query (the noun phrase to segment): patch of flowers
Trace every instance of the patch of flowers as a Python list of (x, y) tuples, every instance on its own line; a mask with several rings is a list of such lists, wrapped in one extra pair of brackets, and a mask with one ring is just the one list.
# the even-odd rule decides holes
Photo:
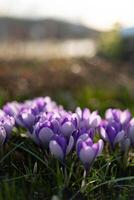
[(104, 119), (101, 117), (96, 110), (92, 112), (87, 108), (82, 109), (78, 107), (74, 112), (65, 110), (61, 105), (58, 105), (48, 97), (40, 97), (32, 100), (28, 100), (21, 103), (16, 102), (16, 101), (5, 104), (0, 112), (0, 146), (2, 146), (10, 139), (13, 127), (21, 127), (25, 128), (28, 136), (42, 149), (46, 149), (57, 159), (62, 162), (66, 162), (66, 157), (73, 152), (77, 152), (76, 153), (83, 166), (86, 171), (89, 171), (95, 160), (102, 152), (105, 144), (109, 146), (110, 152), (115, 150), (117, 144), (120, 148), (120, 152), (124, 153), (128, 152), (130, 148), (134, 146), (134, 119), (131, 114), (128, 110), (110, 109), (106, 110)]

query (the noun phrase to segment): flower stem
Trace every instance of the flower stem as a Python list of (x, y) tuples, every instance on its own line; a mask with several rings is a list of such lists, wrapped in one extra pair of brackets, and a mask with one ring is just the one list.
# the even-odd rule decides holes
[(83, 179), (81, 185), (81, 191), (84, 192), (86, 184), (86, 181), (87, 171), (88, 170), (84, 169)]

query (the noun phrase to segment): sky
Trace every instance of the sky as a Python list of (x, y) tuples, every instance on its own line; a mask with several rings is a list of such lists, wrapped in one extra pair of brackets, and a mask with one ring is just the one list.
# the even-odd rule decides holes
[(110, 29), (113, 24), (117, 22), (121, 23), (124, 27), (127, 27), (134, 26), (134, 0), (0, 0), (0, 15), (3, 16), (16, 16), (20, 17), (41, 18), (49, 17), (61, 19), (66, 20), (73, 22), (82, 23), (88, 26), (101, 30), (106, 30)]

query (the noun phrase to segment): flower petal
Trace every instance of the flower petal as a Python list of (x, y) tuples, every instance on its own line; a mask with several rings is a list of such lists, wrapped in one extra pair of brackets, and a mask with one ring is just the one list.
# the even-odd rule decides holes
[(98, 156), (101, 154), (104, 146), (104, 144), (103, 140), (100, 139), (98, 142), (99, 147), (97, 155)]
[(91, 114), (90, 116), (89, 123), (92, 128), (95, 128), (99, 126), (101, 121), (101, 117), (98, 115)]
[(39, 139), (41, 143), (42, 145), (43, 143), (43, 146), (47, 147), (50, 141), (52, 136), (53, 136), (54, 133), (53, 132), (50, 128), (46, 127), (45, 127), (41, 129), (39, 133)]
[(79, 154), (79, 157), (83, 164), (86, 165), (91, 165), (92, 161), (93, 162), (95, 155), (95, 153), (93, 149), (89, 146), (85, 147), (87, 148), (82, 148)]
[(69, 142), (66, 150), (66, 155), (69, 154), (72, 149), (74, 145), (74, 140), (73, 136), (70, 136)]
[(4, 128), (2, 127), (0, 127), (0, 145), (1, 147), (4, 143), (6, 139), (6, 132)]
[(49, 147), (50, 151), (53, 156), (54, 154), (54, 157), (60, 160), (63, 160), (64, 158), (64, 154), (62, 149), (58, 143), (54, 140), (52, 140), (51, 142), (50, 140)]
[(125, 136), (125, 131), (123, 130), (119, 132), (116, 136), (114, 140), (113, 145), (114, 145), (122, 140)]
[(109, 139), (107, 134), (104, 128), (102, 127), (100, 128), (100, 132), (102, 139), (103, 139), (108, 142), (109, 142)]
[(66, 122), (62, 125), (60, 129), (64, 136), (68, 137), (72, 134), (75, 129), (74, 125), (72, 124), (74, 123), (67, 121), (69, 122)]

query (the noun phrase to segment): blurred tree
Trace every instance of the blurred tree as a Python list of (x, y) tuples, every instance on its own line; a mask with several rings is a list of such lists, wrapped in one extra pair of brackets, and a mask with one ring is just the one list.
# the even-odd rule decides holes
[(99, 55), (112, 60), (121, 60), (123, 58), (124, 54), (123, 39), (121, 35), (121, 25), (118, 23), (117, 23), (113, 26), (112, 30), (111, 30), (107, 32), (103, 32), (100, 37), (100, 39), (98, 43), (98, 55)]

